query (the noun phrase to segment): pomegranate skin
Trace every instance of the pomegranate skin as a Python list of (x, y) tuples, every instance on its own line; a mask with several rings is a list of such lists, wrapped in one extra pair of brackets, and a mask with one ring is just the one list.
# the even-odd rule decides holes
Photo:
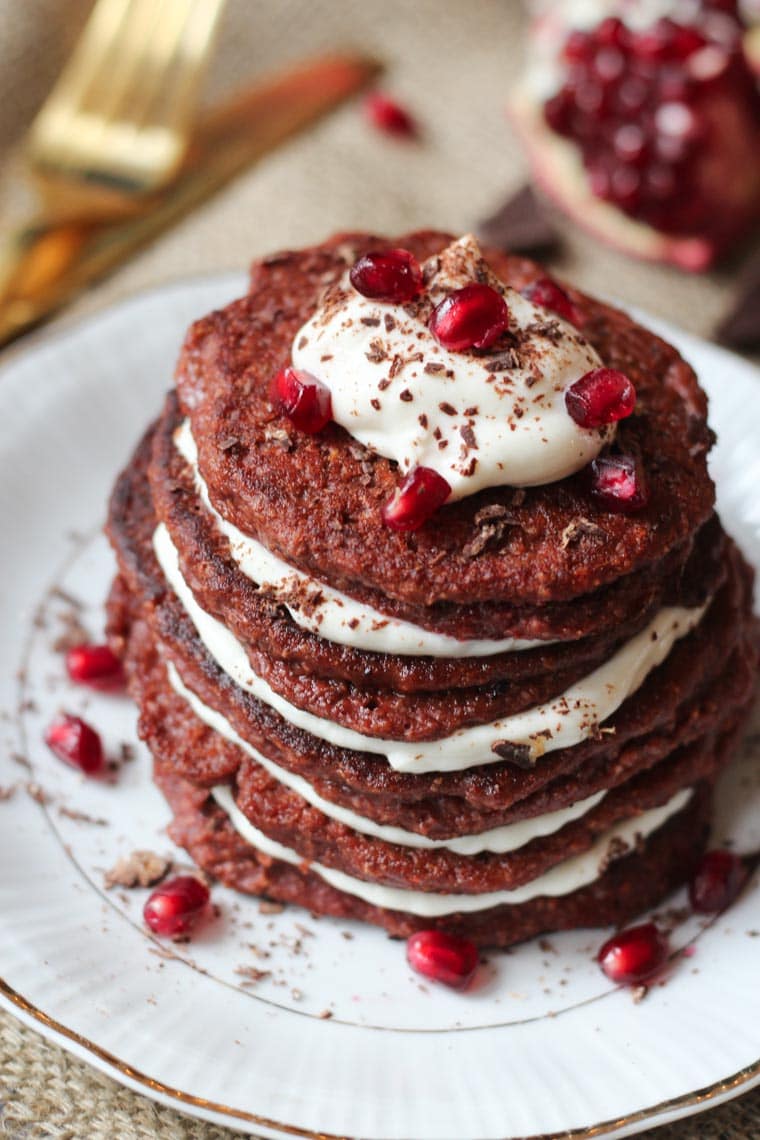
[(597, 960), (606, 976), (612, 981), (621, 985), (634, 985), (643, 983), (650, 979), (660, 970), (667, 960), (669, 952), (668, 939), (652, 921), (622, 930), (604, 943), (598, 953)]
[(434, 470), (419, 465), (408, 474), (382, 512), (383, 522), (391, 529), (404, 532), (417, 531), (447, 499), (451, 490), (447, 481)]
[(102, 691), (107, 691), (123, 687), (125, 679), (121, 662), (108, 645), (83, 644), (72, 648), (67, 652), (65, 662), (68, 675), (71, 681)]
[(748, 877), (748, 868), (739, 856), (726, 850), (717, 849), (706, 853), (689, 885), (689, 895), (690, 903), (694, 911), (705, 914), (717, 913), (727, 908), (740, 893)]
[(350, 282), (360, 294), (369, 298), (389, 302), (401, 303), (414, 299), (423, 289), (423, 280), (421, 267), (415, 257), (409, 251), (402, 249), (367, 252), (355, 263), (350, 272)]
[(452, 351), (465, 351), (472, 348), (484, 349), (490, 347), (508, 327), (509, 313), (506, 303), (500, 293), (486, 284), (472, 283), (452, 292), (437, 305), (430, 318), (429, 327), (436, 340), (445, 348)]
[(272, 383), (271, 394), (272, 403), (286, 415), (297, 429), (307, 434), (315, 434), (322, 430), (332, 419), (331, 395), (329, 389), (309, 373), (287, 366), (279, 372)]
[(476, 971), (478, 963), (478, 951), (476, 946), (467, 939), (451, 935), (439, 930), (429, 930), (416, 933), (407, 940), (407, 961), (414, 970), (428, 978), (454, 989), (462, 990), (469, 985)]
[(59, 759), (89, 776), (98, 775), (104, 768), (104, 755), (100, 736), (92, 727), (79, 717), (63, 712), (48, 727), (45, 733), (45, 741), (48, 746)]
[(160, 885), (150, 895), (143, 908), (144, 921), (151, 930), (160, 936), (175, 937), (186, 934), (195, 926), (206, 908), (210, 897), (208, 886), (192, 875), (176, 876)]

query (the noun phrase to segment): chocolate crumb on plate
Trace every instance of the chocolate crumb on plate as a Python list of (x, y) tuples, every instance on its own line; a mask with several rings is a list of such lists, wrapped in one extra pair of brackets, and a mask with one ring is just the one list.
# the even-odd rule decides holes
[(129, 855), (121, 857), (111, 870), (107, 871), (104, 877), (104, 885), (109, 889), (115, 886), (120, 886), (130, 888), (138, 886), (143, 887), (149, 887), (158, 883), (169, 871), (172, 863), (169, 859), (147, 850), (136, 850)]

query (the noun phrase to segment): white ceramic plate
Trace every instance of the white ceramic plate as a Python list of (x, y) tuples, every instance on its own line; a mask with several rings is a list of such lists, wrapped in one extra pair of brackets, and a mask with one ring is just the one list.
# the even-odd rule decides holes
[[(463, 995), (423, 984), (405, 965), (403, 945), (368, 927), (313, 918), (294, 907), (279, 914), (261, 913), (257, 902), (214, 887), (220, 914), (191, 944), (167, 949), (141, 929), (140, 914), (146, 891), (104, 891), (103, 874), (120, 856), (139, 848), (172, 852), (163, 831), (169, 813), (150, 780), (148, 756), (142, 747), (106, 781), (87, 781), (54, 759), (41, 741), (45, 725), (59, 707), (81, 712), (102, 731), (113, 758), (125, 743), (136, 745), (135, 712), (127, 698), (92, 695), (67, 684), (54, 643), (70, 605), (60, 590), (82, 601), (81, 621), (97, 637), (113, 562), (99, 531), (111, 483), (168, 388), (182, 333), (191, 319), (243, 290), (242, 278), (193, 281), (135, 298), (31, 350), (0, 373), (0, 525), (2, 565), (0, 663), (0, 785), (19, 787), (0, 807), (0, 968), (3, 1004), (29, 1024), (132, 1088), (201, 1117), (267, 1136), (298, 1135), (441, 1138), (627, 1135), (718, 1102), (760, 1081), (760, 988), (757, 983), (760, 883), (756, 880), (728, 913), (711, 924), (685, 919), (674, 931), (674, 946), (689, 948), (640, 1005), (608, 983), (592, 960), (602, 932), (571, 933), (491, 957), (476, 991)], [(664, 329), (696, 366), (712, 398), (712, 420), (721, 438), (712, 458), (724, 520), (760, 566), (760, 383), (752, 366), (674, 329)], [(717, 837), (748, 851), (760, 848), (759, 747), (746, 753), (725, 787)], [(26, 781), (36, 782), (46, 802), (27, 794)]]

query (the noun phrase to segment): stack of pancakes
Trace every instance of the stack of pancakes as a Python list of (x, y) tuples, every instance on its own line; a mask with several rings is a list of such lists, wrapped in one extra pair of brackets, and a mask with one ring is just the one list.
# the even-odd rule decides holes
[[(175, 389), (116, 484), (108, 529), (120, 565), (109, 603), (109, 637), (123, 658), (158, 784), (175, 814), (170, 833), (203, 869), (239, 890), (305, 906), (310, 911), (378, 923), (397, 936), (436, 926), (489, 945), (508, 945), (543, 931), (626, 922), (690, 876), (705, 846), (715, 776), (731, 756), (753, 697), (758, 636), (751, 612), (752, 574), (718, 522), (705, 461), (712, 439), (697, 378), (675, 350), (616, 310), (573, 292), (585, 315), (583, 333), (607, 366), (625, 371), (638, 389), (637, 413), (618, 427), (618, 445), (641, 462), (651, 493), (647, 506), (633, 515), (612, 512), (591, 497), (587, 472), (535, 489), (491, 488), (444, 507), (415, 534), (384, 527), (380, 514), (401, 478), (395, 463), (366, 449), (335, 423), (313, 436), (298, 431), (270, 402), (270, 383), (323, 294), (365, 250), (401, 245), (423, 261), (453, 240), (447, 234), (417, 233), (389, 243), (368, 235), (344, 235), (314, 249), (279, 254), (254, 266), (249, 295), (194, 324), (182, 350)], [(542, 274), (533, 263), (487, 251), (487, 261), (502, 281), (520, 290)]]

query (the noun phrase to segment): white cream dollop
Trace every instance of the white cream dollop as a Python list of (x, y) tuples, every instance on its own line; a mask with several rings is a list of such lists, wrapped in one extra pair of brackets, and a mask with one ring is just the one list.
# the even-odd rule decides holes
[[(468, 234), (425, 264), (426, 294), (422, 304), (402, 305), (376, 301), (358, 294), (347, 278), (327, 293), (323, 303), (293, 339), (292, 364), (316, 376), (331, 392), (333, 419), (365, 446), (397, 462), (404, 473), (419, 465), (436, 470), (451, 486), (450, 500), (463, 498), (489, 486), (537, 486), (566, 478), (592, 461), (614, 434), (614, 427), (587, 430), (574, 423), (565, 406), (565, 390), (585, 373), (602, 365), (600, 357), (574, 326), (533, 303), (495, 277), (485, 263), (476, 239)], [(430, 333), (426, 321), (431, 302), (437, 304), (451, 292), (475, 281), (487, 283), (503, 295), (510, 313), (508, 345), (485, 352), (454, 352), (444, 349)]]

